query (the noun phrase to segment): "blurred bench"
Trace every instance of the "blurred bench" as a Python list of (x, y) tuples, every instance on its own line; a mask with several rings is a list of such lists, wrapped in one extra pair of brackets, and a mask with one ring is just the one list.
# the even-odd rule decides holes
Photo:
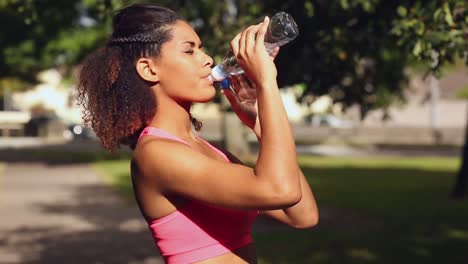
[(3, 137), (8, 137), (13, 135), (22, 136), (24, 135), (24, 130), (25, 124), (29, 122), (31, 118), (31, 114), (27, 112), (11, 111), (0, 111), (0, 135)]

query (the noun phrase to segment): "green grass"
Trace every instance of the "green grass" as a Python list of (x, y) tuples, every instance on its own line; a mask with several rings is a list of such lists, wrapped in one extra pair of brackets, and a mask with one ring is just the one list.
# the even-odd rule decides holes
[[(313, 189), (321, 212), (320, 224), (315, 228), (308, 230), (276, 229), (268, 231), (255, 231), (254, 236), (260, 263), (311, 263), (316, 264), (351, 263), (467, 263), (468, 255), (468, 199), (464, 201), (456, 201), (449, 198), (460, 161), (455, 158), (407, 158), (395, 157), (337, 158), (300, 156), (299, 162)], [(109, 179), (132, 200), (131, 189), (128, 172), (128, 161), (109, 161), (96, 163), (97, 168), (105, 173)]]
[(134, 198), (130, 175), (130, 160), (107, 160), (105, 161), (99, 161), (94, 163), (94, 167), (103, 177), (104, 181), (118, 189), (129, 201), (133, 201)]
[(458, 91), (456, 97), (460, 99), (468, 99), (468, 84), (463, 87), (463, 88)]

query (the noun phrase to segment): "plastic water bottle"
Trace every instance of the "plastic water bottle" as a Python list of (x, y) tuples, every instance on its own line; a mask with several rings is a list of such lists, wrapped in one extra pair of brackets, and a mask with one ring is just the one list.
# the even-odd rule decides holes
[[(283, 45), (289, 42), (297, 37), (299, 33), (297, 25), (292, 16), (282, 11), (277, 13), (271, 18), (267, 31), (265, 35), (265, 45), (267, 52), (271, 54), (275, 48)], [(235, 75), (242, 74), (244, 71), (238, 64), (236, 60), (231, 51), (228, 56), (225, 57), (222, 62), (213, 68), (210, 77), (214, 81), (222, 81), (226, 79), (229, 75)]]

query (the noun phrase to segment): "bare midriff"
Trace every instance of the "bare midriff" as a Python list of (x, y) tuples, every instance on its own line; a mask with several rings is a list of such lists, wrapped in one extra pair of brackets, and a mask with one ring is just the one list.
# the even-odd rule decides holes
[(226, 263), (235, 264), (257, 264), (257, 258), (255, 250), (255, 247), (253, 243), (251, 243), (232, 252), (215, 257), (204, 261), (196, 262), (196, 264), (222, 264)]

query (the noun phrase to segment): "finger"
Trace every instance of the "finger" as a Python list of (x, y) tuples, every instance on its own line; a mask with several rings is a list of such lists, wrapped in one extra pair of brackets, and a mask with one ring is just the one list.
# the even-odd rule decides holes
[(250, 26), (246, 32), (244, 42), (245, 49), (250, 52), (251, 51), (254, 49), (255, 45), (255, 41), (258, 30), (260, 26), (261, 25), (253, 25), (255, 26)]
[(238, 52), (239, 54), (239, 42), (241, 37), (241, 33), (240, 33), (238, 34), (237, 34), (231, 42), (231, 48), (233, 52), (234, 56), (238, 57), (237, 56)]
[(268, 16), (266, 16), (259, 29), (257, 33), (256, 46), (257, 49), (260, 48), (264, 49), (264, 43), (265, 35), (267, 31), (269, 24), (270, 20)]
[(251, 27), (249, 27), (245, 29), (240, 33), (239, 46), (239, 52), (242, 54), (244, 54), (245, 50), (245, 40), (247, 32), (247, 30)]
[(257, 91), (254, 89), (248, 89), (246, 92), (246, 97), (250, 99), (256, 99), (257, 97)]
[(244, 84), (247, 85), (249, 89), (256, 89), (256, 85), (255, 87), (254, 82), (251, 81), (247, 76), (248, 75), (243, 74), (241, 75), (242, 80), (246, 83)]
[(238, 76), (230, 76), (229, 78), (231, 85), (231, 87), (236, 94), (238, 93), (241, 88), (241, 85), (239, 81)]
[(238, 98), (240, 102), (255, 102), (257, 98), (257, 95), (256, 90), (252, 89), (242, 89), (237, 95)]
[(235, 111), (240, 108), (239, 107), (240, 102), (236, 95), (235, 94), (231, 89), (226, 89), (221, 92), (225, 95), (234, 111)]
[(239, 75), (239, 82), (241, 86), (247, 89), (251, 89), (252, 87), (250, 82), (247, 77), (246, 77), (243, 75)]
[(271, 53), (270, 52), (270, 57), (274, 60), (279, 53), (280, 49), (281, 48), (277, 47), (276, 48), (275, 47)]

